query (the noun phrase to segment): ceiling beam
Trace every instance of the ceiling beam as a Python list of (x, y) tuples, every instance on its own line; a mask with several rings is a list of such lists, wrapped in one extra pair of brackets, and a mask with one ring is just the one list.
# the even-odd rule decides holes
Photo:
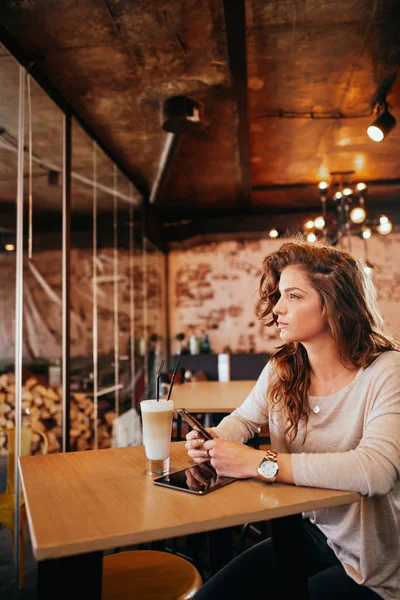
[(229, 63), (232, 80), (233, 97), (237, 104), (238, 116), (237, 138), (240, 168), (240, 183), (238, 193), (239, 206), (243, 210), (251, 207), (251, 195), (250, 144), (247, 87), (247, 64), (245, 0), (223, 0), (227, 40)]
[[(238, 212), (214, 211), (208, 213), (204, 216), (204, 210), (200, 210), (193, 212), (178, 210), (175, 211), (171, 209), (164, 212), (160, 212), (160, 217), (166, 227), (169, 227), (171, 222), (174, 223), (178, 221), (208, 222), (212, 220), (236, 220), (240, 223), (240, 219), (247, 218), (252, 218), (256, 219), (260, 217), (278, 216), (291, 214), (318, 213), (320, 206), (313, 204), (295, 207), (281, 207), (277, 205), (269, 207), (255, 208), (250, 210)], [(329, 207), (328, 212), (334, 211), (334, 207)]]
[[(273, 191), (295, 189), (304, 189), (311, 188), (316, 189), (317, 185), (315, 182), (311, 183), (312, 182), (306, 183), (275, 184), (265, 184), (253, 185), (252, 188), (253, 191)], [(400, 185), (400, 178), (394, 178), (392, 179), (388, 179), (368, 180), (362, 179), (363, 182), (367, 184), (367, 186), (372, 186), (376, 187), (381, 186), (393, 186)]]

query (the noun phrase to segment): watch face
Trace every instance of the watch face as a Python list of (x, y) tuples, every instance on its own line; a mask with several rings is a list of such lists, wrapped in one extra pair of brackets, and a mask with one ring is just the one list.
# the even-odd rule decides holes
[(276, 475), (278, 471), (278, 465), (276, 462), (269, 460), (264, 460), (266, 461), (262, 462), (259, 468), (259, 472), (263, 477), (268, 478), (274, 478)]

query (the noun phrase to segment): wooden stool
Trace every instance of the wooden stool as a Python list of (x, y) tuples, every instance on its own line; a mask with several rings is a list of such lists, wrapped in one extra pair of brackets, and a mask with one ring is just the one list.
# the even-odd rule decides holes
[(190, 562), (173, 554), (159, 551), (147, 550), (138, 550), (118, 553), (104, 557), (103, 562), (102, 591), (102, 600), (127, 600), (131, 599), (150, 600), (188, 600), (192, 598), (202, 585), (202, 580), (199, 572)]

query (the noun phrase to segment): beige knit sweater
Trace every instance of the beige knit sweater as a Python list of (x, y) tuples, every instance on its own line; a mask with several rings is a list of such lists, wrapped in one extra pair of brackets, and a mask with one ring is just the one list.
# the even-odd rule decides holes
[[(386, 600), (400, 600), (400, 353), (390, 351), (382, 354), (366, 369), (360, 369), (353, 381), (338, 392), (325, 397), (309, 396), (310, 408), (320, 407), (315, 411), (311, 410), (305, 443), (303, 444), (304, 428), (299, 428), (299, 433), (291, 448), (293, 473), (296, 485), (355, 491), (362, 495), (361, 503), (320, 510), (307, 514), (328, 538), (328, 542), (349, 575), (358, 583), (369, 587)], [(264, 369), (251, 393), (241, 406), (219, 424), (215, 429), (220, 438), (244, 442), (269, 421), (272, 448), (278, 452), (286, 452), (282, 439), (283, 418), (281, 413), (271, 413), (266, 400), (266, 391), (271, 368), (269, 363)]]

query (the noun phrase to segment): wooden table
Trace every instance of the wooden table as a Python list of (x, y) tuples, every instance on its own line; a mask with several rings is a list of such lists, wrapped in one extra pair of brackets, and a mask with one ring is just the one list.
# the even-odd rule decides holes
[[(255, 380), (240, 380), (225, 382), (211, 381), (191, 382), (176, 386), (174, 386), (171, 397), (174, 402), (174, 409), (185, 408), (192, 413), (204, 413), (204, 426), (208, 427), (212, 426), (211, 413), (230, 413), (236, 408), (241, 405), (256, 384)], [(182, 439), (181, 426), (181, 419), (178, 418), (177, 425), (176, 440)]]
[(221, 382), (213, 381), (191, 382), (178, 385), (173, 387), (171, 398), (174, 402), (175, 408), (185, 408), (190, 412), (215, 413), (229, 413), (242, 404), (253, 388), (256, 383), (255, 379), (253, 380)]
[[(241, 480), (203, 497), (155, 486), (150, 477), (144, 474), (145, 456), (143, 446), (135, 447), (49, 455), (20, 457), (20, 468), (34, 555), (39, 562), (38, 575), (38, 600), (88, 599), (87, 589), (90, 585), (90, 600), (101, 599), (101, 563), (103, 550), (200, 532), (213, 531), (250, 522), (271, 519), (278, 550), (277, 560), (282, 570), (283, 584), (295, 582), (296, 598), (307, 598), (306, 583), (303, 575), (303, 594), (301, 587), (301, 512), (356, 502), (360, 499), (356, 493), (296, 487), (282, 484), (269, 485), (257, 480)], [(171, 445), (171, 471), (191, 466), (182, 442)]]

